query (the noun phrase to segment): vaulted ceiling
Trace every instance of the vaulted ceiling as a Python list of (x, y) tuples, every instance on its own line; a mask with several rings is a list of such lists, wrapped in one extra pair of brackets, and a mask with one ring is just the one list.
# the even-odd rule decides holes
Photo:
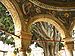
[[(72, 24), (75, 19), (75, 1), (73, 0), (60, 0), (62, 1), (58, 0), (16, 0), (17, 3), (20, 8), (20, 9), (22, 12), (25, 19), (24, 20), (26, 23), (27, 25), (28, 23), (32, 18), (33, 17), (37, 15), (44, 14), (42, 15), (46, 14), (54, 17), (54, 19), (60, 20), (58, 21), (62, 23), (62, 26), (63, 24), (66, 29), (66, 31), (69, 31), (68, 34), (69, 35), (69, 32), (70, 32), (69, 30)], [(51, 27), (49, 26), (52, 26), (47, 23), (49, 22), (38, 22), (34, 24), (32, 24), (32, 34), (34, 35), (38, 35), (39, 34), (38, 38), (39, 37), (41, 32), (42, 37), (43, 35), (48, 36), (46, 35), (44, 30), (46, 30), (50, 29)], [(46, 31), (46, 33), (51, 33), (49, 32), (51, 31), (47, 32), (49, 31)], [(58, 29), (56, 32), (58, 33)], [(14, 0), (10, 0), (12, 1)], [(50, 19), (52, 19), (51, 17)], [(67, 35), (66, 33), (65, 36), (66, 35)], [(44, 18), (43, 19), (44, 21)]]
[(75, 0), (38, 0), (41, 1), (50, 1), (61, 2), (75, 2)]
[(75, 0), (37, 0), (39, 1), (46, 4), (54, 6), (66, 7), (70, 7), (68, 6), (72, 7), (75, 6)]
[(16, 1), (20, 8), (24, 16), (26, 22), (28, 22), (31, 18), (32, 17), (36, 16), (34, 15), (45, 14), (51, 14), (55, 17), (61, 22), (63, 23), (66, 29), (69, 29), (72, 23), (75, 19), (75, 0), (16, 0)]

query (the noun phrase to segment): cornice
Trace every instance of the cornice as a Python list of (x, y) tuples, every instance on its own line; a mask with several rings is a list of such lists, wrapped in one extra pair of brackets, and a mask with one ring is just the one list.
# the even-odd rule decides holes
[(38, 6), (42, 8), (50, 10), (63, 11), (75, 11), (75, 7), (60, 7), (52, 6), (42, 3), (37, 0), (29, 0), (29, 1)]

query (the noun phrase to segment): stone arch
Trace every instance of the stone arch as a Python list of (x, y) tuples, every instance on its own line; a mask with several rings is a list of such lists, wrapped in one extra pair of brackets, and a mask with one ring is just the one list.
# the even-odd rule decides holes
[[(15, 48), (18, 48), (20, 50), (22, 46), (21, 43), (21, 39), (17, 37), (17, 36), (22, 37), (21, 34), (22, 28), (21, 30), (22, 26), (21, 21), (22, 15), (18, 6), (14, 0), (9, 1), (11, 0), (0, 0), (0, 2), (4, 5), (11, 15), (14, 25), (15, 33), (16, 36), (14, 36), (13, 36), (15, 43)], [(16, 9), (16, 7), (17, 7), (17, 8)]]
[(49, 23), (56, 27), (56, 28), (61, 34), (62, 38), (65, 38), (65, 30), (66, 32), (64, 25), (52, 15), (51, 14), (49, 15), (45, 14), (42, 14), (32, 17), (28, 24), (28, 28), (27, 28), (29, 33), (30, 29), (30, 28), (32, 24), (40, 21), (48, 22)]
[[(15, 4), (11, 4), (13, 3), (8, 0), (0, 0), (0, 2), (4, 5), (11, 15), (14, 25), (15, 31), (15, 35), (16, 35), (20, 36), (21, 32), (20, 34), (21, 28), (21, 23), (19, 15), (14, 5)], [(16, 4), (16, 6), (17, 6), (17, 5)]]

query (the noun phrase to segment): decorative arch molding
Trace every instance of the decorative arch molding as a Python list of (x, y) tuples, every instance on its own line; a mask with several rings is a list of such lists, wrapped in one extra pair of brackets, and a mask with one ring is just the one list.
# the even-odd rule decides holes
[(56, 27), (56, 28), (61, 34), (62, 38), (65, 38), (65, 31), (66, 31), (64, 26), (59, 20), (54, 17), (52, 16), (54, 15), (43, 14), (42, 14), (32, 17), (28, 24), (28, 28), (27, 29), (29, 33), (30, 31), (32, 23), (33, 24), (37, 22), (44, 21), (42, 22), (47, 22), (51, 24)]
[(53, 10), (60, 11), (75, 11), (75, 7), (70, 7), (72, 6), (68, 7), (58, 7), (60, 6), (57, 7), (49, 5), (42, 3), (37, 0), (28, 0), (31, 2), (36, 5), (45, 9)]
[[(14, 25), (15, 31), (15, 35), (19, 35), (18, 36), (22, 33), (20, 33), (21, 29), (21, 23), (19, 15), (13, 3), (11, 2), (9, 1), (11, 0), (0, 0), (0, 2), (4, 5), (11, 15)], [(16, 5), (17, 7), (17, 4)]]

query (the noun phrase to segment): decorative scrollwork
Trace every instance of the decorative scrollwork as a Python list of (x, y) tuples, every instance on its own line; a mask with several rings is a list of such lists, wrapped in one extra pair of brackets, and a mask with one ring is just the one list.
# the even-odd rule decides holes
[(29, 18), (37, 14), (42, 13), (41, 10), (41, 8), (37, 6), (36, 5), (31, 3), (32, 2), (26, 1), (25, 0), (23, 4), (22, 2), (22, 10), (25, 16), (25, 17)]
[(22, 6), (23, 11), (25, 15), (29, 14), (31, 9), (32, 5), (29, 1), (26, 5), (25, 2)]

